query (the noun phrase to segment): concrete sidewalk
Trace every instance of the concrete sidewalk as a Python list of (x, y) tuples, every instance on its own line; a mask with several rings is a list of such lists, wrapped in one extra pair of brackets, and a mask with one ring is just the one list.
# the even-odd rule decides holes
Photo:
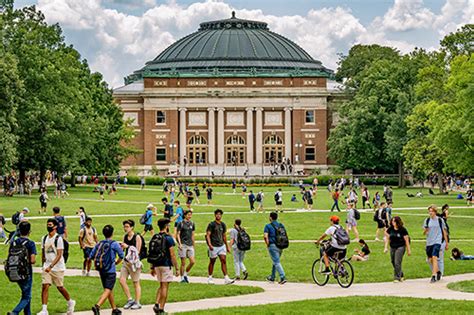
[[(468, 280), (474, 280), (474, 273), (446, 276), (440, 281), (434, 284), (429, 283), (429, 278), (408, 280), (402, 283), (395, 283), (391, 282), (379, 283), (354, 284), (348, 289), (344, 289), (336, 284), (331, 284), (321, 287), (311, 283), (287, 283), (283, 285), (259, 281), (238, 281), (234, 285), (262, 287), (265, 291), (261, 293), (228, 297), (214, 298), (183, 302), (170, 303), (166, 305), (166, 311), (172, 313), (229, 307), (236, 307), (279, 303), (312, 299), (354, 296), (386, 296), (462, 300), (469, 300), (474, 301), (474, 293), (465, 293), (447, 289), (447, 283)], [(122, 310), (124, 315), (147, 315), (154, 314), (152, 305), (148, 305), (139, 310)], [(207, 278), (201, 277), (190, 277), (192, 283), (207, 283)], [(70, 276), (77, 276), (81, 274), (81, 270), (68, 270), (66, 274)], [(142, 280), (155, 280), (148, 274), (142, 274)], [(91, 315), (91, 311), (76, 312), (77, 315)], [(223, 279), (215, 279), (216, 285), (224, 285)], [(97, 272), (93, 272), (92, 276), (98, 276)], [(108, 314), (110, 309), (102, 312)], [(40, 271), (39, 268), (35, 268), (35, 272)]]

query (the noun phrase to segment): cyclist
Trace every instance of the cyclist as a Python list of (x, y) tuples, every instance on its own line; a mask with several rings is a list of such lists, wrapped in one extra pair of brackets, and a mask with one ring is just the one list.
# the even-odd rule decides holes
[(320, 272), (323, 274), (331, 274), (329, 259), (330, 257), (334, 257), (337, 252), (338, 254), (338, 259), (344, 259), (346, 255), (346, 245), (340, 245), (341, 242), (339, 234), (343, 231), (348, 237), (347, 233), (344, 228), (339, 225), (340, 219), (338, 216), (333, 215), (330, 218), (331, 225), (325, 232), (315, 243), (319, 244), (328, 236), (330, 236), (330, 241), (328, 247), (323, 247), (322, 252), (324, 262), (326, 267), (324, 271)]

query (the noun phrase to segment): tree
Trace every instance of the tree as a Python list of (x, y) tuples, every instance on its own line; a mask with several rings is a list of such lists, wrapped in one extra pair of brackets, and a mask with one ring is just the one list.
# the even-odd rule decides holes
[(449, 59), (450, 60), (454, 59), (456, 56), (463, 55), (470, 56), (474, 51), (474, 24), (466, 24), (460, 29), (453, 33), (451, 33), (443, 38), (440, 43), (442, 48), (442, 51), (446, 52)]

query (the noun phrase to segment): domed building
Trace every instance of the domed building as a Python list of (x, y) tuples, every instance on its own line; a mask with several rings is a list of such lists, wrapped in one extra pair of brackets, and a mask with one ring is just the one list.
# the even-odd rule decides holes
[(335, 117), (332, 113), (333, 105), (344, 96), (330, 82), (333, 72), (322, 65), (294, 42), (268, 29), (267, 23), (236, 18), (234, 11), (229, 19), (201, 23), (197, 31), (177, 41), (140, 69), (125, 78), (125, 85), (114, 90), (114, 97), (123, 110), (125, 119), (130, 119), (136, 132), (132, 144), (143, 152), (124, 161), (122, 165), (124, 169), (135, 167), (141, 170), (160, 170), (162, 174), (224, 175), (269, 175), (277, 170), (279, 174), (288, 174), (316, 168), (327, 169), (329, 164), (326, 141)]

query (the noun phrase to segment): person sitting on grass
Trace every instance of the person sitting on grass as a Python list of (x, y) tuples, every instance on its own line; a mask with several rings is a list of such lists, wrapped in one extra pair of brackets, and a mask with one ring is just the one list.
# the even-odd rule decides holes
[(452, 255), (451, 260), (474, 260), (474, 255), (464, 255), (464, 253), (460, 250), (457, 248), (453, 248), (452, 251)]
[(367, 261), (369, 258), (370, 250), (366, 242), (362, 239), (361, 238), (358, 242), (361, 247), (361, 249), (355, 249), (354, 252), (356, 252), (350, 259), (354, 261)]

